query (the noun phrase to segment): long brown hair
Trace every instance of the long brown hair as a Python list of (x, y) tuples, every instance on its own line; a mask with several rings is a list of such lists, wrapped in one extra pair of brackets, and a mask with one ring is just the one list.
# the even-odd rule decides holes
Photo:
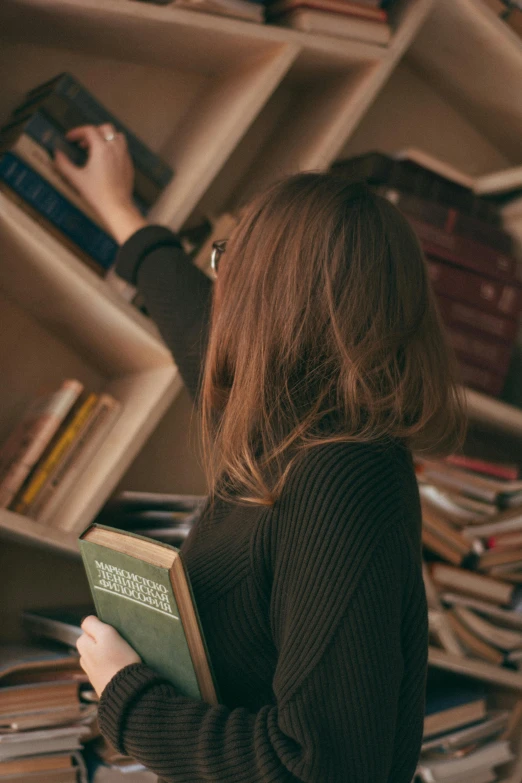
[(449, 453), (462, 441), (465, 425), (462, 400), (456, 382), (454, 359), (444, 337), (419, 242), (407, 221), (393, 205), (366, 189), (329, 174), (304, 173), (281, 181), (262, 193), (245, 208), (240, 221), (229, 240), (218, 274), (201, 396), (203, 447), (211, 495), (269, 505), (276, 502), (291, 464), (305, 450), (329, 442), (398, 439), (417, 451), (433, 455)]

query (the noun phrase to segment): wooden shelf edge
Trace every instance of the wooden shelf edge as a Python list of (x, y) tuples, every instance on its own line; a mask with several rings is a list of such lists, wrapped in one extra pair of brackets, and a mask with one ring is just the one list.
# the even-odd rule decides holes
[(42, 525), (27, 517), (2, 509), (0, 513), (0, 537), (28, 545), (32, 545), (49, 549), (65, 554), (79, 556), (79, 549), (77, 543), (77, 534), (67, 533)]

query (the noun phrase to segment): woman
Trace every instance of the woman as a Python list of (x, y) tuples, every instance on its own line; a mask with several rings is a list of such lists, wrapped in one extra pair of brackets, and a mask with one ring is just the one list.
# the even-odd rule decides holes
[(58, 153), (56, 165), (98, 212), (121, 245), (116, 271), (138, 288), (172, 351), (185, 383), (201, 409), (211, 501), (183, 549), (223, 703), (217, 708), (185, 698), (146, 665), (114, 630), (93, 617), (86, 618), (78, 645), (82, 665), (100, 696), (100, 728), (107, 739), (167, 781), (411, 783), (422, 737), (427, 648), (427, 613), (421, 570), (421, 514), (409, 448), (441, 454), (451, 450), (462, 436), (462, 411), (419, 245), (405, 220), (390, 203), (328, 174), (302, 174), (275, 185), (246, 208), (220, 260), (215, 286), (187, 260), (175, 235), (165, 228), (146, 225), (131, 203), (133, 173), (123, 137), (110, 126), (76, 128), (68, 136), (90, 150), (87, 166), (79, 170)]

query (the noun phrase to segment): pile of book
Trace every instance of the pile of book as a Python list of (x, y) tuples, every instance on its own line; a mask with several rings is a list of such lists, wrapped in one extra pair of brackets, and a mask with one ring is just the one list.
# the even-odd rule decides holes
[(109, 123), (126, 136), (128, 147), (135, 167), (134, 200), (141, 212), (146, 213), (172, 178), (172, 169), (140, 140), (135, 134), (110, 112), (70, 73), (62, 73), (28, 92), (0, 130), (0, 188), (12, 199), (99, 274), (104, 274), (114, 261), (117, 246), (100, 217), (83, 198), (58, 172), (53, 163), (53, 156), (56, 149), (62, 150), (76, 165), (84, 165), (87, 153), (79, 145), (67, 140), (66, 133), (74, 127)]
[(79, 477), (85, 477), (101, 446), (107, 437), (121, 410), (121, 404), (109, 394), (90, 392), (85, 389), (84, 384), (75, 379), (67, 379), (62, 382), (58, 388), (38, 395), (29, 406), (0, 449), (0, 508), (6, 508), (45, 524), (53, 524), (56, 511), (68, 496)]
[(266, 0), (266, 17), (268, 22), (300, 30), (305, 32), (356, 40), (388, 46), (392, 36), (392, 26), (390, 22), (390, 13), (395, 3), (391, 0), (387, 2), (380, 0)]
[(396, 205), (409, 220), (417, 234), (428, 260), (429, 272), (442, 317), (459, 362), (461, 379), (465, 385), (496, 397), (502, 392), (508, 370), (522, 310), (522, 287), (519, 279), (512, 238), (502, 227), (498, 206), (476, 192), (491, 192), (499, 187), (499, 182), (511, 176), (511, 172), (473, 181), (452, 167), (418, 150), (408, 150), (393, 157), (375, 152), (333, 164), (332, 171), (352, 181), (363, 181)]
[(195, 523), (200, 516), (207, 501), (206, 496), (200, 496), (134, 491), (122, 491), (107, 502), (96, 519), (97, 523), (106, 525), (150, 538), (177, 547), (181, 546)]
[(95, 696), (79, 663), (78, 654), (68, 650), (61, 650), (51, 646), (4, 644), (0, 646), (0, 781), (16, 783), (87, 783), (86, 770), (81, 753), (82, 743), (92, 736), (97, 706), (91, 702)]
[(259, 23), (263, 23), (264, 17), (263, 0), (143, 0), (149, 2), (161, 5), (166, 5), (214, 14), (236, 18)]
[(518, 777), (497, 776), (493, 769), (512, 760), (522, 724), (522, 654), (522, 484), (517, 465), (465, 456), (456, 456), (440, 462), (416, 459), (423, 523), (422, 538), (425, 555), (424, 575), (429, 609), (430, 645), (429, 652), (430, 672), (424, 740), (418, 775), (423, 782), (444, 780), (448, 782), (508, 780), (517, 783), (522, 782), (522, 767), (517, 770)]

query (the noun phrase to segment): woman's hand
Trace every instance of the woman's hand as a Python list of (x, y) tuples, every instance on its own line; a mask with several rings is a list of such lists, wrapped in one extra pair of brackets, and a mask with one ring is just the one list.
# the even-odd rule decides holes
[(141, 658), (113, 627), (102, 622), (96, 616), (88, 616), (83, 620), (81, 627), (84, 633), (78, 640), (76, 645), (80, 655), (80, 665), (88, 676), (90, 681), (99, 697), (107, 685), (116, 673), (129, 664), (141, 662)]
[(134, 178), (134, 170), (124, 134), (116, 132), (112, 125), (107, 124), (99, 126), (88, 125), (74, 128), (65, 135), (68, 140), (77, 143), (89, 153), (86, 164), (81, 167), (77, 166), (60, 150), (55, 150), (55, 165), (58, 170), (76, 189), (97, 213), (117, 240), (121, 245), (133, 232), (146, 225), (146, 221), (134, 205), (132, 198)]

